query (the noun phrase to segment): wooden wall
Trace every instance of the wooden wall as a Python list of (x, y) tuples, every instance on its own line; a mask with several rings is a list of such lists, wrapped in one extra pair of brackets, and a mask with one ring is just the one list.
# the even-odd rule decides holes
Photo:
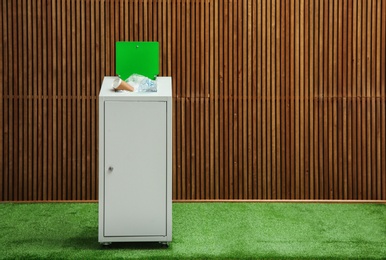
[(115, 75), (115, 41), (160, 41), (160, 75), (173, 76), (173, 199), (341, 199), (386, 200), (386, 0), (380, 0), (223, 0), (4, 0), (0, 5), (0, 201), (35, 200), (97, 200), (98, 120), (98, 92), (104, 75)]

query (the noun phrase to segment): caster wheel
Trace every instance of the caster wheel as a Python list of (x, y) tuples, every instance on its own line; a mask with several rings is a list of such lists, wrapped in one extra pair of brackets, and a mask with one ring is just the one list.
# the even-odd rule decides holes
[(168, 248), (169, 247), (169, 243), (167, 242), (159, 242), (163, 247)]
[(112, 244), (112, 242), (102, 242), (101, 245), (106, 246), (108, 246)]

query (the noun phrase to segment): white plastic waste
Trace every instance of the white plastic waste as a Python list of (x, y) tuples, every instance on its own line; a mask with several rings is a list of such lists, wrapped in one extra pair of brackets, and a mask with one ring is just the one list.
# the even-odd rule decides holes
[(134, 88), (134, 92), (157, 92), (157, 82), (148, 78), (145, 76), (137, 74), (132, 74), (130, 77), (125, 80), (125, 82), (126, 82)]

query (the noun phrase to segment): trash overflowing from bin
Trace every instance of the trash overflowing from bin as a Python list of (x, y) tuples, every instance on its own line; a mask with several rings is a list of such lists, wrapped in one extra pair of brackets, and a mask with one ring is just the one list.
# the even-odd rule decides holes
[(118, 77), (116, 77), (113, 82), (112, 85), (113, 89), (116, 91), (129, 91), (133, 92), (135, 90), (134, 87), (129, 84)]
[(141, 92), (157, 92), (157, 82), (145, 76), (137, 74), (132, 74), (130, 77), (125, 80), (123, 80), (119, 77), (116, 78), (113, 82), (113, 86), (112, 86), (115, 91), (120, 91)]

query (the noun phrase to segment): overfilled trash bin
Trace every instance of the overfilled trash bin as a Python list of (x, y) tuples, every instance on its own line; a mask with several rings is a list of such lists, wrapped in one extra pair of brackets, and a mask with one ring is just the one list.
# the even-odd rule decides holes
[[(158, 51), (148, 51), (152, 54), (157, 53), (153, 64), (143, 70), (129, 68), (129, 73), (123, 68), (124, 62), (118, 58), (120, 54), (119, 50), (123, 51), (128, 63), (135, 59), (138, 49), (157, 45), (150, 45), (137, 42), (123, 43), (118, 42), (117, 47), (117, 73), (120, 77), (114, 76), (104, 77), (99, 96), (99, 238), (99, 242), (105, 245), (115, 242), (151, 241), (166, 244), (172, 240), (172, 88), (172, 82), (171, 77), (155, 77), (158, 73)], [(127, 79), (132, 75), (140, 75), (156, 85), (156, 91), (137, 91), (129, 89), (130, 84), (121, 78)], [(136, 53), (130, 56), (125, 46)], [(124, 90), (118, 89), (121, 85)]]

